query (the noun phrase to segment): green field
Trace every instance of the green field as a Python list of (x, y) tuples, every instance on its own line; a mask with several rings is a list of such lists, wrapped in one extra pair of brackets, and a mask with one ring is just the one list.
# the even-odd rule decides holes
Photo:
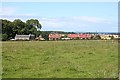
[(118, 44), (116, 40), (113, 44), (111, 40), (106, 41), (90, 40), (79, 40), (77, 41), (17, 41), (9, 42), (11, 41), (2, 42), (2, 49), (3, 73), (2, 77), (5, 78), (113, 78), (118, 77)]

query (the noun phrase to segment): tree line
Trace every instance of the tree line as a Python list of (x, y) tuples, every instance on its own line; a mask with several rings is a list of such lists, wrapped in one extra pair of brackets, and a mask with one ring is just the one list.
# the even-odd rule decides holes
[(13, 21), (8, 20), (4, 19), (0, 19), (0, 26), (3, 26), (1, 27), (0, 28), (0, 39), (3, 41), (9, 40), (15, 38), (16, 34), (23, 35), (27, 35), (32, 34), (36, 36), (34, 37), (40, 36), (38, 35), (42, 35), (42, 36), (45, 40), (49, 40), (48, 36), (49, 36), (50, 33), (54, 33), (65, 34), (75, 33), (74, 32), (70, 32), (56, 31), (40, 31), (42, 27), (42, 26), (38, 20), (36, 19), (30, 19), (25, 22), (21, 21), (23, 20), (17, 19), (16, 19)]
[[(15, 38), (16, 34), (21, 35), (27, 35), (32, 34), (36, 36), (34, 37), (38, 37), (39, 35), (43, 35), (42, 36), (45, 40), (49, 40), (49, 34), (51, 33), (66, 34), (75, 34), (75, 32), (71, 32), (57, 31), (40, 31), (42, 27), (42, 26), (38, 20), (36, 19), (30, 19), (25, 22), (23, 22), (23, 21), (19, 19), (15, 19), (14, 21), (10, 21), (5, 19), (0, 19), (0, 27), (1, 25), (0, 30), (0, 39), (3, 41), (9, 40)], [(98, 34), (96, 37), (92, 37), (92, 38), (97, 39), (101, 38), (100, 37)], [(89, 34), (91, 34), (90, 32)], [(97, 34), (96, 32), (95, 34)]]
[(10, 21), (5, 19), (0, 19), (0, 23), (2, 27), (0, 29), (1, 32), (0, 33), (1, 33), (0, 36), (3, 41), (8, 40), (9, 40), (15, 37), (16, 34), (22, 35), (35, 34), (33, 35), (37, 36), (41, 34), (40, 28), (41, 30), (42, 26), (38, 20), (36, 19), (30, 19), (25, 22), (23, 22), (23, 21), (19, 19), (15, 19), (14, 21)]

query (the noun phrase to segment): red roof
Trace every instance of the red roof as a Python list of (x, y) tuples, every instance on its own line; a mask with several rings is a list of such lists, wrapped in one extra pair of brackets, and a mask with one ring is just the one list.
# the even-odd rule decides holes
[[(91, 36), (91, 34), (68, 34), (67, 37), (70, 38), (78, 38), (76, 37), (83, 38), (90, 38)], [(61, 34), (49, 34), (49, 38), (61, 38)]]
[(76, 37), (83, 38), (90, 38), (92, 36), (89, 34), (68, 34), (68, 37), (71, 38), (78, 38)]
[(79, 34), (79, 37), (82, 38), (90, 38), (92, 36), (89, 34)]
[(71, 38), (76, 38), (80, 36), (77, 34), (68, 34), (68, 37)]
[(49, 34), (49, 38), (60, 38), (62, 36), (59, 34)]

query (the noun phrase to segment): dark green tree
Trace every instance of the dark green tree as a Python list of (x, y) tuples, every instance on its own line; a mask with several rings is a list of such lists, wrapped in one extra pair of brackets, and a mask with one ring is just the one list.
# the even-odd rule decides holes
[(45, 31), (43, 33), (42, 31), (42, 36), (45, 40), (49, 40), (49, 32)]
[(6, 40), (4, 39), (8, 40), (14, 38), (16, 34), (20, 34), (18, 35), (22, 34), (20, 35), (27, 34), (25, 35), (32, 34), (33, 34), (37, 36), (42, 33), (39, 32), (41, 32), (40, 29), (41, 29), (41, 25), (37, 19), (31, 19), (26, 21), (26, 23), (20, 20), (21, 19), (16, 19), (12, 22), (8, 20), (6, 20), (0, 19), (0, 24), (2, 27), (1, 29), (0, 27), (0, 32), (1, 34), (0, 35), (4, 34), (5, 35), (1, 36), (2, 40)]
[(15, 19), (13, 22), (13, 30), (14, 34), (24, 34), (26, 30), (22, 30), (25, 28), (25, 23), (19, 19)]
[(95, 35), (94, 39), (97, 40), (101, 39), (100, 35)]
[(31, 27), (35, 27), (37, 30), (38, 32), (42, 27), (38, 20), (36, 19), (29, 19), (31, 20), (27, 20), (26, 23), (27, 26), (29, 26), (27, 27), (31, 29)]
[(5, 20), (1, 20), (2, 22), (2, 34), (4, 34), (8, 36), (7, 38), (12, 38), (13, 36), (13, 28), (12, 30), (13, 25), (11, 21)]
[(110, 36), (113, 41), (114, 37), (113, 34), (112, 36)]
[(41, 31), (37, 31), (36, 36), (37, 37), (43, 33)]
[(37, 36), (41, 34), (39, 34), (41, 27), (42, 29), (42, 27), (38, 20), (36, 19), (31, 19), (26, 21), (26, 25), (27, 29), (29, 29), (28, 33), (29, 32), (30, 34), (34, 34), (37, 38)]

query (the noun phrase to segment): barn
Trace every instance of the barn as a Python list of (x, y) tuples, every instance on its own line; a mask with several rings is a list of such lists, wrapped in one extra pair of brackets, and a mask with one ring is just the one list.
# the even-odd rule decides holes
[(16, 40), (34, 40), (35, 39), (35, 35), (31, 34), (27, 35), (20, 35), (16, 34), (15, 39)]

